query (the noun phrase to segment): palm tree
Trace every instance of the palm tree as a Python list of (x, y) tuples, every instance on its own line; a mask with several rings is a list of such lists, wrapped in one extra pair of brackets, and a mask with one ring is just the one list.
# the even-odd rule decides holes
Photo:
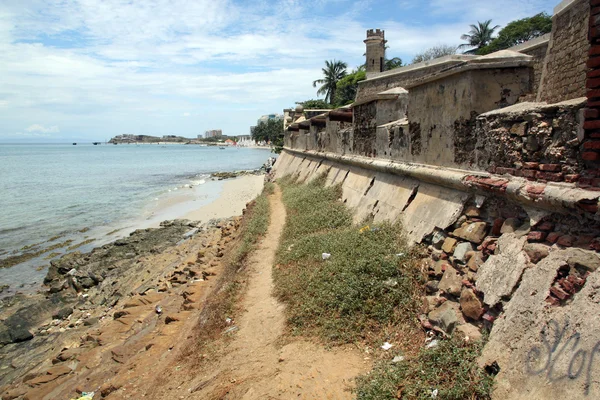
[(313, 87), (317, 87), (317, 85), (323, 85), (317, 90), (317, 95), (325, 95), (325, 101), (328, 101), (332, 105), (335, 100), (336, 83), (346, 75), (347, 63), (340, 61), (333, 60), (331, 61), (325, 61), (326, 67), (321, 69), (325, 78), (316, 80), (313, 83)]
[(463, 34), (460, 39), (467, 41), (467, 43), (462, 44), (459, 46), (460, 48), (467, 47), (471, 47), (473, 48), (465, 52), (465, 54), (476, 54), (480, 48), (486, 46), (493, 38), (493, 32), (501, 26), (497, 25), (490, 28), (491, 20), (487, 20), (482, 23), (478, 21), (477, 25), (470, 25), (471, 28), (468, 34)]

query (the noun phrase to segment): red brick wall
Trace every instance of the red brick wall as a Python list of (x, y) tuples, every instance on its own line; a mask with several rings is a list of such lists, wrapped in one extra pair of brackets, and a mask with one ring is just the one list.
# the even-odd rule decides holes
[(592, 165), (600, 162), (600, 0), (590, 0), (589, 37), (590, 46), (587, 64), (588, 68), (586, 85), (588, 102), (587, 107), (584, 112), (585, 120), (584, 126), (585, 134), (584, 150), (581, 157)]

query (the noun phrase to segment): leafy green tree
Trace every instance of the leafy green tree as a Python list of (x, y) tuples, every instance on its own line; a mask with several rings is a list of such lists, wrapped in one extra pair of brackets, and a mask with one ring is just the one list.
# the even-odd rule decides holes
[(252, 138), (255, 142), (264, 141), (272, 144), (275, 148), (278, 153), (283, 145), (283, 119), (270, 119), (266, 121), (262, 121), (256, 126), (251, 130), (251, 134)]
[(444, 44), (440, 44), (432, 47), (422, 52), (415, 55), (412, 61), (413, 64), (422, 62), (427, 61), (448, 55), (452, 55), (456, 54), (457, 48), (458, 47)]
[(358, 82), (366, 79), (366, 72), (361, 68), (358, 69), (342, 78), (337, 84), (335, 102), (336, 106), (342, 106), (353, 102), (355, 99), (358, 86)]
[(331, 61), (325, 61), (326, 67), (321, 69), (325, 78), (316, 80), (313, 83), (313, 87), (317, 87), (317, 85), (321, 85), (317, 92), (317, 95), (325, 95), (325, 100), (332, 104), (334, 103), (337, 82), (346, 75), (347, 63), (340, 61), (333, 60)]
[(323, 100), (319, 99), (312, 99), (301, 102), (296, 102), (296, 104), (300, 104), (301, 105), (306, 109), (331, 109), (332, 105)]
[(475, 54), (482, 48), (489, 44), (493, 39), (493, 35), (496, 29), (500, 28), (499, 24), (493, 27), (490, 26), (492, 20), (486, 20), (488, 21), (480, 22), (478, 21), (477, 25), (470, 25), (471, 29), (470, 29), (469, 33), (461, 35), (461, 39), (467, 41), (467, 43), (462, 44), (458, 47), (462, 48), (467, 47), (471, 47), (470, 50), (465, 51), (465, 54)]
[(488, 54), (497, 51), (509, 48), (540, 36), (552, 31), (552, 17), (543, 12), (530, 17), (512, 21), (499, 31), (498, 37), (492, 40), (487, 46), (480, 48), (477, 54)]
[(401, 67), (403, 66), (402, 59), (398, 57), (395, 57), (391, 59), (385, 59), (385, 70), (390, 70)]

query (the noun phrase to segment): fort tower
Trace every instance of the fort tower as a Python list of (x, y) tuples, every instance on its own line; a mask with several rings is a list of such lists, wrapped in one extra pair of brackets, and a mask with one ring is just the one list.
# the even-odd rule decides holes
[(374, 72), (376, 73), (384, 71), (385, 61), (385, 43), (386, 43), (384, 31), (379, 29), (374, 30), (372, 29), (367, 31), (367, 38), (363, 41), (366, 45), (366, 70), (368, 74)]

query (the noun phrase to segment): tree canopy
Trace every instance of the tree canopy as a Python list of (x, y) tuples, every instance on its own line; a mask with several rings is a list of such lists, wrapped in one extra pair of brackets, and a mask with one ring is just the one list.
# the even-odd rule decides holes
[(467, 54), (475, 54), (482, 48), (489, 44), (493, 39), (493, 34), (500, 26), (498, 25), (490, 27), (492, 20), (488, 20), (483, 22), (478, 21), (477, 25), (471, 24), (469, 33), (461, 35), (461, 39), (467, 41), (467, 43), (461, 44), (459, 48), (470, 47), (472, 48), (464, 52)]
[(403, 66), (402, 59), (398, 57), (395, 57), (391, 59), (385, 59), (385, 69), (383, 70), (390, 70), (401, 67)]
[(332, 104), (334, 103), (337, 82), (345, 76), (347, 65), (345, 62), (333, 60), (329, 61), (325, 60), (326, 67), (322, 69), (324, 78), (313, 81), (313, 87), (317, 87), (317, 85), (323, 85), (317, 90), (317, 95), (325, 95), (325, 100)]
[(306, 109), (331, 109), (333, 106), (327, 102), (321, 99), (311, 99), (304, 101), (300, 102), (296, 102), (296, 104), (300, 104), (301, 105)]
[(422, 62), (427, 61), (448, 55), (452, 55), (456, 54), (457, 48), (458, 47), (444, 44), (440, 44), (432, 47), (422, 52), (415, 55), (412, 61), (413, 64)]
[(335, 103), (338, 106), (342, 106), (353, 102), (355, 99), (358, 86), (358, 82), (366, 79), (366, 73), (363, 68), (359, 68), (338, 81), (337, 85)]
[(275, 146), (276, 150), (280, 148), (283, 144), (283, 119), (270, 119), (266, 121), (267, 122), (262, 121), (256, 126), (252, 128), (251, 133), (252, 139), (256, 141), (264, 141), (270, 143)]
[(552, 17), (543, 12), (530, 17), (512, 21), (500, 30), (498, 36), (487, 45), (480, 49), (476, 54), (487, 54), (514, 46), (543, 35), (551, 31), (552, 27)]

